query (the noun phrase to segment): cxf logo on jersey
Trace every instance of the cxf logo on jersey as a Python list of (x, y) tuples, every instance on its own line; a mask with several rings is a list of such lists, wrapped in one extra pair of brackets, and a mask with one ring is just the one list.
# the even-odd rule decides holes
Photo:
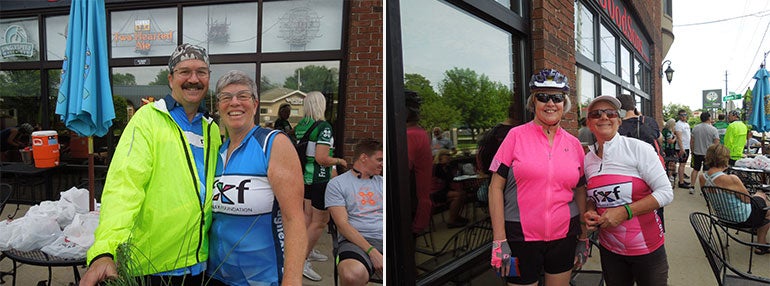
[(212, 200), (212, 210), (215, 212), (239, 215), (253, 215), (267, 213), (272, 211), (274, 197), (270, 186), (266, 177), (234, 175), (225, 175), (215, 178), (214, 185), (214, 192)]
[(624, 182), (622, 183), (607, 185), (587, 190), (589, 198), (594, 202), (597, 207), (606, 208), (624, 205), (632, 202), (632, 182)]

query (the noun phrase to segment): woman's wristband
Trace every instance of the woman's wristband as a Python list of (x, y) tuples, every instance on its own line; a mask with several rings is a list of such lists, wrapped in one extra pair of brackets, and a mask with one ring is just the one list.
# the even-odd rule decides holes
[(374, 246), (370, 246), (366, 252), (367, 255), (370, 255), (370, 253), (374, 248)]
[(624, 206), (627, 212), (627, 220), (629, 220), (633, 218), (633, 214), (629, 205), (630, 204), (625, 204)]

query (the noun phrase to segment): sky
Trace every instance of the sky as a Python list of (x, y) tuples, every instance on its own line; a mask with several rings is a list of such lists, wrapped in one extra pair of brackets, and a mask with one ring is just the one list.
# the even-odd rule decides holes
[[(764, 54), (770, 51), (770, 36), (765, 37), (770, 31), (770, 1), (744, 0), (673, 0), (673, 24), (674, 42), (665, 59), (671, 61), (671, 68), (675, 70), (672, 82), (663, 81), (663, 105), (673, 103), (687, 105), (693, 110), (702, 108), (702, 90), (720, 89), (725, 97), (725, 86), (728, 92), (745, 93), (747, 88), (753, 88), (755, 82), (752, 78), (764, 60)], [(734, 101), (735, 107), (742, 107), (742, 99)]]

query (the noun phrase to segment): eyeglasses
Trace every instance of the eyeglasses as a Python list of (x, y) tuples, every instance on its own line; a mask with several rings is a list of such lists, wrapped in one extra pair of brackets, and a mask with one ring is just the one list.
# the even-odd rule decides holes
[(538, 102), (546, 103), (550, 100), (554, 102), (552, 103), (559, 103), (564, 101), (564, 95), (562, 94), (552, 94), (538, 93), (534, 95)]
[(682, 117), (686, 117), (688, 115), (685, 113), (680, 113), (682, 114), (678, 114), (678, 116)]
[(235, 97), (238, 101), (243, 102), (250, 100), (254, 98), (253, 94), (249, 91), (247, 90), (243, 90), (234, 94), (226, 92), (222, 92), (217, 95), (217, 100), (220, 102), (230, 102)]
[(194, 74), (199, 78), (203, 79), (208, 78), (210, 74), (208, 69), (199, 69), (194, 71), (189, 69), (176, 69), (178, 70), (174, 70), (174, 74), (175, 74), (182, 78), (189, 78)]
[(609, 118), (615, 118), (619, 117), (619, 114), (617, 110), (611, 109), (599, 109), (588, 112), (587, 116), (590, 118), (594, 119), (598, 119), (602, 117), (602, 114), (606, 114), (608, 119)]

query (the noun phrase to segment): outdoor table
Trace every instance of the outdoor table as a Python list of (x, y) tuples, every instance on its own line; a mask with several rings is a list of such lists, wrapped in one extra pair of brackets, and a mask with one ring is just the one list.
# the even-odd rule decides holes
[[(14, 178), (8, 182), (17, 190), (17, 198), (11, 198), (10, 202), (21, 203), (34, 204), (38, 202), (32, 194), (23, 194), (22, 190), (34, 190), (36, 187), (43, 186), (43, 197), (39, 200), (49, 199), (53, 199), (55, 196), (52, 179), (52, 173), (60, 168), (66, 166), (66, 164), (61, 164), (51, 168), (38, 168), (31, 164), (26, 164), (19, 162), (3, 162), (0, 166), (0, 174), (6, 179), (10, 177)], [(19, 198), (23, 195), (30, 195), (30, 200), (24, 200)]]
[(7, 275), (12, 276), (13, 280), (12, 286), (16, 286), (16, 276), (18, 269), (17, 263), (48, 267), (48, 276), (47, 285), (51, 286), (52, 274), (52, 267), (72, 267), (75, 280), (75, 285), (79, 284), (80, 276), (77, 266), (86, 266), (86, 258), (76, 259), (71, 259), (58, 257), (49, 255), (39, 250), (29, 251), (7, 250), (9, 251), (2, 251), (2, 254), (13, 261), (13, 269), (9, 272), (0, 273), (0, 277)]
[(766, 170), (759, 169), (755, 169), (744, 167), (740, 167), (732, 166), (729, 168), (729, 172), (738, 176), (741, 180), (744, 185), (753, 193), (758, 190), (765, 192), (770, 192), (770, 185), (768, 185), (768, 181), (770, 178), (770, 171)]
[(462, 188), (466, 194), (466, 199), (472, 199), (471, 203), (472, 209), (471, 218), (474, 222), (476, 218), (476, 203), (479, 201), (477, 197), (477, 191), (481, 183), (485, 179), (476, 174), (475, 174), (473, 175), (462, 175), (454, 177), (452, 181), (462, 184)]

